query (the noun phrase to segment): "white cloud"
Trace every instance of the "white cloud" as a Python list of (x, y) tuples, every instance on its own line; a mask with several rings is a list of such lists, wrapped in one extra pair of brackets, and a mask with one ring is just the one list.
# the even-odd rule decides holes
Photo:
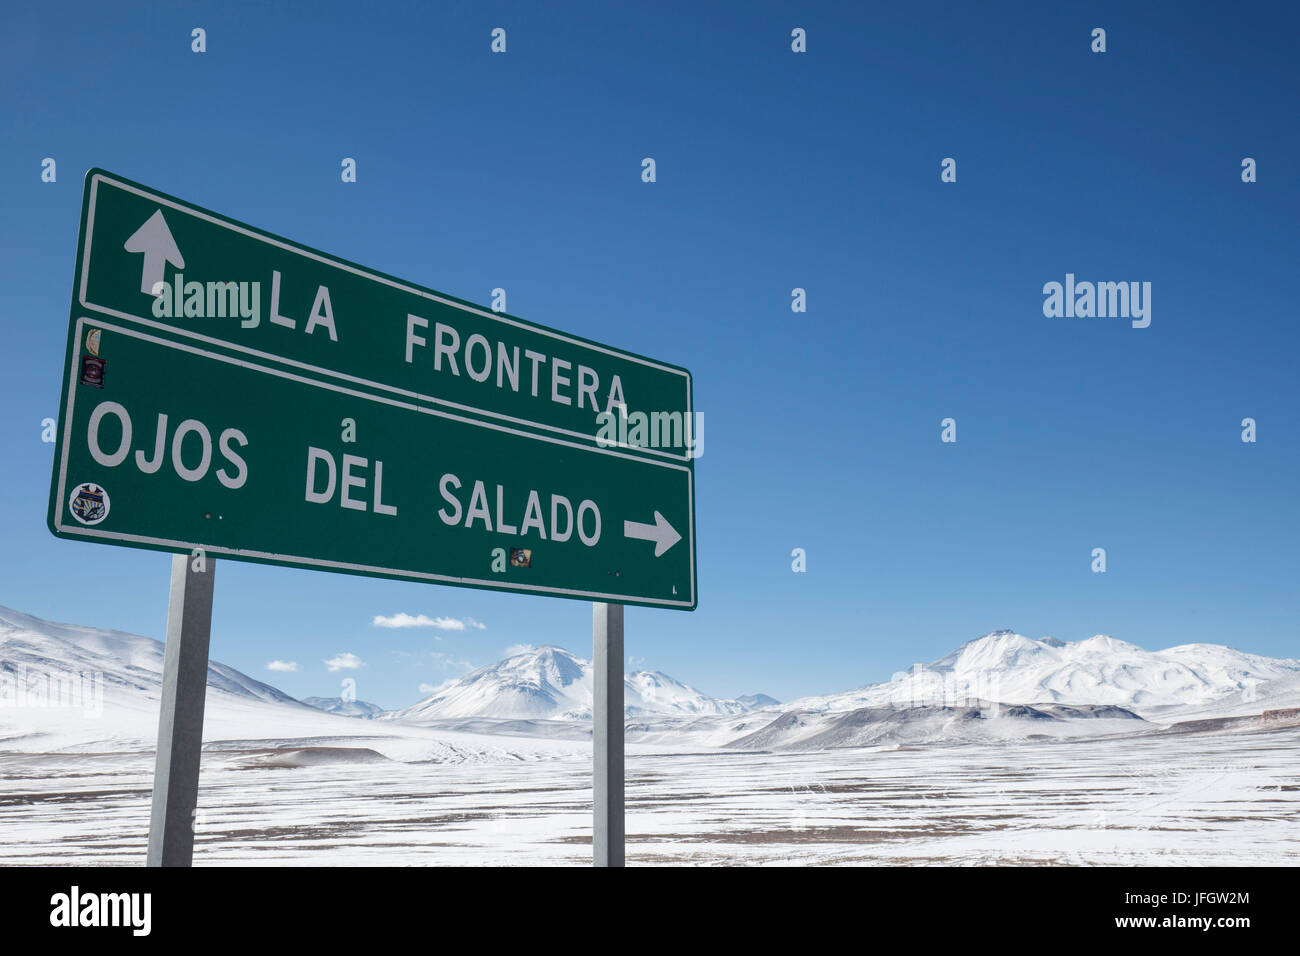
[(426, 695), (433, 695), (439, 692), (454, 683), (456, 679), (452, 678), (437, 685), (431, 685), (427, 683), (421, 683), (419, 686), (419, 692)]
[(282, 672), (297, 672), (299, 668), (297, 662), (293, 662), (278, 660), (272, 660), (266, 666), (267, 670)]
[(510, 657), (522, 654), (530, 653), (536, 649), (533, 645), (522, 643), (507, 646), (502, 652), (503, 657)]
[(330, 672), (335, 672), (341, 670), (354, 670), (359, 669), (365, 666), (365, 662), (355, 655), (349, 652), (344, 652), (324, 662)]
[(444, 630), (464, 631), (467, 627), (477, 629), (485, 629), (486, 625), (472, 618), (461, 619), (443, 616), (432, 618), (423, 614), (415, 615), (400, 612), (391, 616), (376, 615), (372, 621), (372, 626), (387, 628), (429, 627)]

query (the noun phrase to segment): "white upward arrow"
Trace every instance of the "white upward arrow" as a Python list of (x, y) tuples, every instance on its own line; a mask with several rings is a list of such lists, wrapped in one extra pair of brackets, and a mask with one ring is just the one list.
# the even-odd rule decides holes
[(155, 285), (164, 280), (166, 262), (182, 270), (186, 265), (160, 208), (149, 219), (126, 240), (123, 248), (130, 253), (144, 253), (142, 270), (141, 291), (153, 296)]
[(659, 512), (655, 510), (654, 514), (655, 524), (650, 524), (624, 520), (624, 535), (628, 538), (647, 540), (655, 542), (654, 556), (659, 557), (681, 540), (681, 536)]

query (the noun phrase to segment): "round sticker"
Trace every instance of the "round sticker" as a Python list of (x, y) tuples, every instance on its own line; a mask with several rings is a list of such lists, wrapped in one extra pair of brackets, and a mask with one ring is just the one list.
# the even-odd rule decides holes
[(84, 525), (95, 525), (103, 521), (108, 515), (110, 507), (110, 499), (106, 490), (92, 483), (80, 484), (73, 491), (69, 500), (69, 507), (75, 519)]

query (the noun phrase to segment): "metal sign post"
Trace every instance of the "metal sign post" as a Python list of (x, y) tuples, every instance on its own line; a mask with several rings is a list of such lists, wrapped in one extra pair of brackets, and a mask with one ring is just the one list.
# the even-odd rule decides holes
[[(211, 558), (194, 559), (185, 553), (173, 555), (156, 762), (147, 863), (149, 867), (191, 866), (193, 850), (193, 825), (196, 808), (208, 666), (211, 616), (214, 586), (215, 563)], [(192, 570), (191, 560), (202, 560), (201, 571)]]
[(624, 816), (624, 682), (623, 678), (624, 608), (621, 604), (593, 603), (594, 694), (593, 709), (593, 864), (598, 867), (620, 867), (624, 865), (625, 821)]

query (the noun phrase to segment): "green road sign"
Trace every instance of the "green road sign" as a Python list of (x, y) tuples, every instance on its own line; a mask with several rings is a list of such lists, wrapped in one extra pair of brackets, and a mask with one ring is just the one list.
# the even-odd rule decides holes
[[(688, 371), (530, 323), (356, 265), (270, 234), (100, 170), (87, 173), (75, 295), (76, 314), (102, 314), (258, 361), (279, 363), (313, 377), (551, 435), (595, 442), (599, 413), (654, 413), (690, 420), (692, 394)], [(685, 461), (692, 457), (683, 442), (655, 441), (628, 449), (648, 457)]]
[(293, 371), (88, 316), (73, 322), (74, 355), (67, 372), (48, 521), (58, 536), (169, 551), (194, 550), (244, 560), (484, 588), (686, 609), (696, 607), (692, 471), (688, 465), (523, 430), (304, 376)]
[[(687, 609), (696, 607), (691, 378), (681, 369), (493, 312), (278, 238), (99, 170), (87, 173), (48, 524), (61, 537), (172, 551), (196, 550), (245, 560), (529, 593)], [(637, 415), (654, 426), (636, 433)]]

